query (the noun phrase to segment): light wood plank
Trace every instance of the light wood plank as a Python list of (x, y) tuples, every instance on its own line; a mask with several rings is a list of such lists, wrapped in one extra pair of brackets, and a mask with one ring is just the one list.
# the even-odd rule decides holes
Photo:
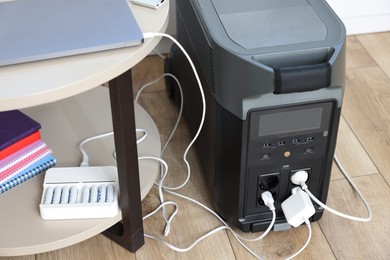
[[(388, 224), (388, 217), (390, 213), (390, 188), (379, 173), (374, 175), (353, 178), (356, 184), (367, 200), (373, 212), (373, 219), (370, 223), (355, 222), (338, 217), (326, 212), (319, 222), (321, 227), (327, 238), (337, 259), (390, 259), (390, 227)], [(356, 193), (354, 193), (346, 180), (331, 181), (328, 201), (327, 205), (333, 208), (350, 215), (363, 217), (367, 216), (366, 210)]]
[(346, 67), (347, 69), (368, 67), (375, 66), (376, 66), (376, 64), (374, 60), (364, 48), (355, 36), (351, 36), (347, 38), (346, 46)]
[[(185, 248), (189, 246), (198, 238), (209, 231), (220, 225), (216, 219), (202, 209), (188, 202), (173, 196), (166, 195), (166, 199), (177, 202), (180, 210), (179, 213), (173, 222), (171, 232), (166, 238), (162, 234), (164, 224), (161, 218), (161, 214), (158, 214), (145, 221), (145, 233), (154, 235), (180, 248)], [(234, 259), (234, 255), (226, 233), (222, 231), (213, 235), (197, 244), (191, 251), (184, 253), (178, 253), (166, 247), (159, 242), (150, 239), (146, 239), (146, 243), (136, 254), (138, 259), (150, 259), (159, 255), (159, 259)], [(157, 203), (147, 205), (148, 207), (157, 206)]]
[[(170, 134), (178, 116), (179, 110), (175, 103), (170, 99), (168, 98), (166, 92), (164, 90), (152, 93), (146, 92), (140, 96), (139, 102), (149, 113), (155, 122), (160, 132), (161, 136), (161, 140), (164, 144), (169, 134)], [(177, 130), (181, 131), (185, 131), (184, 126), (184, 120), (181, 120), (181, 127)]]
[[(145, 58), (140, 64), (132, 68), (133, 80), (133, 85), (134, 93), (137, 93), (138, 89), (144, 85), (162, 76), (164, 72), (163, 59), (156, 55), (152, 55)], [(164, 78), (146, 89), (145, 88), (145, 92), (153, 92), (165, 90)]]
[(360, 35), (356, 37), (362, 44), (367, 52), (372, 56), (375, 61), (381, 68), (386, 74), (389, 79), (390, 77), (390, 32), (383, 33), (371, 34)]
[(387, 159), (390, 152), (390, 108), (390, 81), (379, 68), (374, 67), (370, 68), (348, 70), (347, 77), (347, 85), (344, 102), (343, 115), (346, 120), (377, 167), (384, 176), (387, 181), (390, 181), (390, 160)]
[(0, 257), (1, 260), (33, 260), (37, 259), (35, 257), (35, 255), (26, 255), (28, 256), (24, 256), (8, 257)]
[(36, 254), (36, 260), (42, 260), (65, 259), (84, 259), (89, 260), (102, 259), (111, 260), (124, 259), (125, 257), (130, 260), (135, 259), (135, 256), (114, 243), (103, 235), (99, 235), (75, 245), (58, 250), (40, 254)]
[[(290, 230), (270, 233), (262, 240), (257, 242), (250, 242), (244, 243), (247, 245), (256, 253), (260, 256), (264, 257), (264, 259), (285, 259), (299, 250), (306, 243), (308, 236), (308, 230), (305, 224), (301, 226)], [(319, 227), (318, 223), (312, 223), (312, 238), (308, 246), (296, 259), (335, 259), (332, 250), (331, 250), (325, 237)], [(229, 234), (232, 245), (235, 251), (236, 259), (254, 259), (252, 255), (248, 252), (237, 242), (233, 236)], [(241, 235), (245, 237), (256, 237), (260, 234), (246, 234), (236, 230)]]
[[(340, 122), (338, 134), (337, 144), (335, 153), (338, 157), (343, 166), (350, 176), (358, 176), (379, 173), (375, 166), (355, 135), (352, 130), (348, 125), (343, 117), (341, 117)], [(336, 169), (334, 168), (338, 166), (334, 162), (332, 170), (331, 180), (338, 179), (343, 178)]]

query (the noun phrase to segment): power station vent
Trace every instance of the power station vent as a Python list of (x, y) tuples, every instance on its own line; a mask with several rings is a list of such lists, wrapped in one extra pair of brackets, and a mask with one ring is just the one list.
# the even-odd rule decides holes
[(216, 93), (215, 82), (215, 72), (214, 55), (213, 48), (209, 47), (209, 51), (210, 75), (210, 84), (211, 82), (210, 86), (211, 90), (214, 94)]

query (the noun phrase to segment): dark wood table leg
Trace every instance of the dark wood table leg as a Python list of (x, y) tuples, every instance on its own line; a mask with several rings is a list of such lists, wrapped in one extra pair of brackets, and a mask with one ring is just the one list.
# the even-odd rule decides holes
[(122, 212), (122, 221), (118, 223), (104, 232), (105, 235), (128, 250), (134, 252), (140, 248), (144, 243), (144, 236), (142, 215), (138, 161), (136, 140), (135, 123), (131, 69), (109, 82), (109, 87), (111, 106), (117, 162), (118, 173), (120, 192), (119, 205)]

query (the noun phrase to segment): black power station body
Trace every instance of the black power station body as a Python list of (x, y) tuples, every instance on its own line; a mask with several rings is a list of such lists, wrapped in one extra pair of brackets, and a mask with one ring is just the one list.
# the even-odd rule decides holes
[[(289, 177), (295, 172), (303, 169), (309, 172), (308, 188), (321, 202), (326, 202), (335, 147), (345, 82), (345, 27), (324, 0), (247, 0), (243, 1), (221, 0), (180, 0), (176, 2), (177, 24), (177, 39), (188, 52), (194, 62), (202, 82), (207, 104), (205, 123), (196, 145), (203, 169), (208, 181), (217, 212), (230, 223), (245, 231), (257, 232), (265, 229), (270, 223), (272, 215), (260, 198), (262, 192), (269, 191), (274, 195), (277, 218), (274, 230), (288, 229), (280, 204), (290, 195), (293, 187)], [(184, 99), (184, 112), (193, 134), (197, 131), (202, 111), (202, 104), (197, 83), (187, 59), (179, 49), (172, 47), (166, 70), (176, 75), (182, 83)], [(315, 204), (316, 212), (310, 221), (317, 221), (322, 215), (324, 209)], [(177, 88), (171, 84), (167, 87), (174, 98), (180, 97)]]

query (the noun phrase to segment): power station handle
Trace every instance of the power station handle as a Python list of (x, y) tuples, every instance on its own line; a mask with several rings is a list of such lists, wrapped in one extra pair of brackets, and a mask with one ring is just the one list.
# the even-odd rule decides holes
[(323, 88), (329, 87), (331, 83), (331, 65), (327, 62), (319, 64), (311, 65), (306, 65), (290, 67), (274, 68), (275, 82), (275, 94), (281, 94), (297, 92), (301, 92), (317, 90)]

